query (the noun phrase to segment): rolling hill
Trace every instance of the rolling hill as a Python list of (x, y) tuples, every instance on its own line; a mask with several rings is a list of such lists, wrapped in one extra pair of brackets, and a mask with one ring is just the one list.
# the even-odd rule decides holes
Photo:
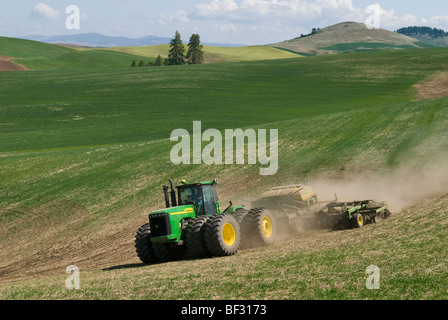
[(316, 33), (286, 41), (273, 44), (271, 46), (288, 50), (299, 53), (316, 55), (347, 52), (358, 52), (385, 49), (398, 49), (419, 48), (418, 40), (396, 33), (383, 29), (368, 29), (364, 24), (352, 22), (343, 22), (317, 31)]
[[(151, 69), (122, 67), (67, 69), (62, 63), (51, 70), (0, 73), (0, 243), (0, 299), (368, 299), (444, 299), (447, 287), (441, 286), (447, 273), (446, 254), (442, 249), (447, 239), (446, 199), (448, 176), (446, 171), (448, 111), (448, 97), (421, 96), (418, 91), (447, 72), (448, 52), (446, 48), (415, 50), (393, 50), (291, 59), (246, 61)], [(133, 244), (136, 229), (147, 220), (146, 212), (163, 206), (162, 186), (169, 178), (195, 180), (218, 178), (221, 202), (246, 203), (245, 197), (273, 185), (309, 181), (324, 200), (336, 192), (341, 200), (368, 196), (387, 201), (393, 210), (391, 219), (359, 230), (338, 231), (320, 230), (280, 241), (272, 247), (244, 250), (231, 257), (173, 262), (143, 267), (136, 256)], [(257, 173), (260, 165), (176, 166), (170, 162), (170, 133), (179, 127), (190, 130), (194, 120), (201, 120), (203, 128), (254, 128), (279, 130), (279, 170), (277, 175), (262, 177)], [(9, 46), (10, 54), (33, 63), (77, 51), (43, 44), (38, 54), (33, 55), (26, 43)], [(383, 291), (365, 290), (366, 267), (373, 264), (381, 269)], [(66, 267), (73, 264), (81, 268), (81, 291), (65, 290)], [(109, 52), (128, 59), (128, 53)]]
[(97, 49), (85, 50), (83, 51), (72, 48), (49, 44), (41, 42), (14, 38), (0, 37), (0, 55), (12, 57), (15, 63), (22, 65), (31, 70), (59, 70), (64, 69), (87, 68), (121, 67), (130, 66), (132, 60), (146, 59), (147, 57), (130, 55), (125, 53), (118, 52), (104, 51)]
[[(0, 55), (5, 57), (1, 62), (3, 66), (0, 70), (53, 70), (83, 68), (129, 67), (134, 59), (136, 61), (144, 60), (145, 62), (154, 61), (159, 54), (164, 58), (168, 56), (169, 45), (162, 45), (107, 48), (88, 48), (70, 47), (62, 45), (56, 45), (35, 41), (13, 38), (0, 37)], [(303, 56), (275, 48), (264, 46), (238, 47), (226, 47), (204, 46), (205, 58), (205, 63), (249, 61), (276, 59), (298, 58)], [(24, 67), (20, 68), (16, 65), (21, 65)]]
[[(296, 53), (289, 52), (275, 48), (266, 46), (253, 46), (231, 47), (220, 47), (203, 45), (203, 49), (205, 56), (204, 63), (234, 62), (245, 61), (271, 60), (276, 59), (283, 59), (304, 57)], [(131, 47), (122, 47), (110, 48), (109, 50), (144, 56), (154, 59), (159, 55), (163, 58), (167, 58), (169, 51), (169, 45), (159, 45), (155, 46)]]

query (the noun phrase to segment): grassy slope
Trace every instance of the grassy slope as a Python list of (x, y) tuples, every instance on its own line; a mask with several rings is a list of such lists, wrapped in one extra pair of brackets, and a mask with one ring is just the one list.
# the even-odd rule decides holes
[[(275, 247), (240, 252), (236, 257), (200, 261), (180, 262), (132, 269), (137, 260), (132, 245), (134, 231), (145, 220), (143, 212), (162, 205), (160, 186), (168, 177), (176, 179), (187, 177), (191, 180), (218, 177), (221, 182), (222, 199), (288, 178), (298, 182), (322, 170), (336, 170), (365, 153), (364, 166), (392, 168), (401, 162), (429, 137), (443, 137), (448, 124), (447, 99), (410, 103), (414, 96), (412, 85), (447, 65), (448, 57), (444, 49), (412, 51), (371, 53), (334, 57), (163, 68), (154, 73), (126, 69), (82, 71), (74, 79), (70, 71), (0, 74), (0, 80), (5, 87), (0, 102), (2, 146), (0, 159), (2, 226), (0, 275), (22, 282), (0, 285), (1, 297), (18, 298), (80, 297), (91, 298), (342, 298), (419, 298), (424, 292), (436, 298), (444, 294), (444, 289), (435, 285), (447, 269), (439, 264), (431, 271), (431, 259), (415, 267), (420, 252), (429, 252), (439, 245), (438, 240), (426, 237), (428, 230), (446, 240), (446, 233), (431, 219), (444, 221), (441, 209), (433, 207), (435, 215), (424, 216), (419, 208), (399, 216), (390, 224), (382, 224), (358, 231), (306, 235)], [(169, 160), (169, 151), (173, 144), (165, 140), (175, 128), (191, 128), (192, 120), (203, 120), (204, 127), (228, 128), (245, 127), (278, 128), (280, 133), (280, 170), (277, 176), (261, 179), (255, 167), (241, 166), (173, 166)], [(66, 265), (76, 263), (84, 270), (96, 270), (85, 274), (84, 290), (73, 296), (61, 288)], [(362, 290), (365, 268), (370, 264), (379, 264), (390, 289), (376, 294)], [(406, 240), (412, 236), (404, 228), (408, 220), (423, 226), (416, 234), (420, 240), (415, 245)], [(395, 238), (392, 249), (368, 251), (368, 240), (386, 242)], [(222, 269), (218, 281), (194, 270)], [(186, 272), (189, 280), (185, 290), (177, 290), (182, 272)], [(37, 274), (62, 276), (25, 281)], [(98, 271), (101, 267), (126, 266), (123, 270)], [(363, 243), (363, 251), (347, 239)], [(46, 230), (35, 240), (32, 235), (39, 230)], [(440, 148), (448, 149), (445, 140), (441, 139)], [(442, 253), (435, 253), (434, 260), (443, 259)], [(350, 264), (359, 274), (347, 271)], [(265, 269), (270, 269), (267, 283)], [(290, 290), (282, 290), (288, 282)], [(400, 257), (415, 257), (410, 261)]]
[[(250, 61), (276, 59), (283, 59), (300, 57), (298, 54), (284, 51), (272, 47), (264, 46), (236, 47), (224, 47), (204, 46), (203, 50), (205, 54), (205, 63), (227, 62)], [(168, 57), (169, 49), (169, 45), (154, 45), (156, 46), (134, 47), (120, 47), (108, 49), (109, 50), (123, 52), (136, 55), (144, 56), (155, 59), (159, 55), (164, 58)]]
[(130, 66), (132, 60), (136, 60), (145, 59), (145, 57), (132, 55), (118, 52), (110, 52), (103, 50), (96, 49), (86, 50), (80, 50), (54, 45), (34, 41), (12, 38), (0, 37), (0, 54), (3, 55), (15, 57), (15, 62), (23, 65), (33, 70), (52, 70), (67, 69), (84, 68), (123, 67)]
[[(173, 262), (149, 266), (131, 263), (93, 271), (81, 271), (81, 290), (67, 291), (64, 286), (65, 281), (64, 268), (60, 270), (60, 276), (47, 277), (8, 284), (0, 284), (0, 292), (5, 299), (225, 299), (233, 300), (244, 299), (280, 299), (289, 300), (300, 299), (390, 299), (395, 300), (446, 299), (446, 252), (433, 248), (443, 248), (448, 240), (446, 229), (448, 224), (447, 213), (448, 197), (406, 210), (400, 214), (378, 224), (368, 226), (363, 229), (332, 232), (314, 232), (281, 242), (267, 248), (240, 251), (237, 256), (202, 260)], [(366, 289), (366, 268), (371, 265), (379, 266), (380, 273), (380, 290), (370, 290)]]
[[(3, 128), (0, 148), (3, 152), (133, 142), (167, 138), (175, 128), (191, 128), (192, 120), (201, 120), (204, 126), (220, 129), (256, 125), (290, 119), (321, 115), (407, 101), (413, 98), (411, 86), (436, 70), (443, 70), (446, 62), (443, 48), (425, 52), (409, 50), (398, 54), (386, 52), (339, 57), (331, 56), (314, 59), (295, 59), (227, 64), (212, 64), (196, 66), (133, 69), (129, 68), (97, 69), (80, 72), (75, 76), (69, 71), (54, 71), (42, 73), (13, 73), (1, 75), (4, 89), (0, 94), (0, 113)], [(427, 61), (427, 54), (431, 54), (431, 62)], [(414, 63), (421, 67), (414, 68)]]

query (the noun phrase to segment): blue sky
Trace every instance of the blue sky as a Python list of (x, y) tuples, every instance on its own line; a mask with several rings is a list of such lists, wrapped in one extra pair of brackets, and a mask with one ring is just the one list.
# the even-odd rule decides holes
[[(379, 4), (381, 8), (380, 27), (391, 30), (410, 25), (424, 25), (441, 28), (448, 31), (448, 2), (440, 0), (436, 1), (360, 0), (165, 0), (161, 1), (141, 0), (31, 0), (9, 1), (2, 0), (0, 11), (0, 36), (18, 37), (37, 34), (44, 35), (54, 35), (95, 32), (107, 35), (137, 37), (152, 35), (172, 37), (175, 31), (179, 30), (185, 39), (193, 33), (199, 33), (203, 42), (243, 44), (263, 44), (276, 42), (293, 38), (303, 33), (309, 33), (313, 27), (323, 27), (345, 21), (365, 22), (369, 15), (365, 9), (370, 5)], [(75, 5), (79, 7), (81, 15), (80, 30), (68, 30), (65, 23), (68, 16), (65, 9), (70, 5)]]

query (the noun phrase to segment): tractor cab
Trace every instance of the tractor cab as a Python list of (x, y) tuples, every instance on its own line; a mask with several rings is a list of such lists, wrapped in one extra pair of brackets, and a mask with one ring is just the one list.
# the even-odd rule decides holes
[(195, 211), (198, 216), (205, 215), (209, 216), (217, 213), (221, 213), (220, 203), (219, 202), (217, 193), (216, 188), (217, 181), (215, 180), (207, 182), (193, 183), (189, 184), (184, 180), (182, 180), (182, 185), (176, 187), (178, 190), (178, 205), (181, 206), (190, 205), (194, 205)]
[(189, 221), (202, 216), (207, 217), (222, 213), (216, 190), (217, 180), (213, 179), (212, 181), (192, 183), (188, 183), (183, 179), (180, 185), (175, 187), (171, 179), (170, 181), (171, 191), (168, 185), (163, 185), (166, 205), (164, 209), (153, 211), (148, 214), (149, 218), (149, 226), (151, 233), (147, 236), (155, 243), (171, 242), (180, 243), (184, 236), (183, 232)]

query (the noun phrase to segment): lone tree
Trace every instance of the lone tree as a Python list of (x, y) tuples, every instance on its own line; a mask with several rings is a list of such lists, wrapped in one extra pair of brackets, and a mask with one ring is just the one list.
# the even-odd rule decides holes
[(161, 56), (159, 54), (155, 61), (155, 66), (161, 66), (163, 65), (163, 61)]
[(202, 51), (203, 47), (204, 46), (200, 44), (200, 36), (197, 34), (193, 34), (190, 38), (188, 53), (187, 52), (186, 58), (189, 64), (201, 64), (204, 60), (204, 52)]
[(182, 41), (180, 33), (176, 30), (175, 37), (171, 40), (170, 44), (170, 48), (168, 57), (166, 60), (165, 64), (168, 65), (184, 65), (185, 63), (185, 47)]
[(131, 65), (131, 67), (137, 67), (136, 61), (134, 59)]
[(140, 67), (144, 67), (146, 65), (144, 61), (142, 60), (141, 59), (138, 65)]

